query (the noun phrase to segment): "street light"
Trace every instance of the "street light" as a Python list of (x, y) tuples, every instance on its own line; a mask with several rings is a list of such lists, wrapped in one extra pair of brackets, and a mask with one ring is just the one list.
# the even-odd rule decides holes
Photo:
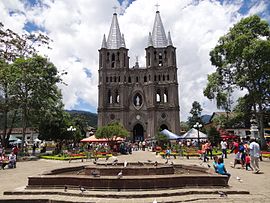
[(256, 139), (257, 137), (258, 130), (257, 121), (254, 115), (252, 115), (252, 117), (250, 121), (251, 125), (250, 130), (252, 136)]
[(73, 136), (73, 132), (77, 131), (76, 130), (76, 128), (72, 126), (71, 125), (68, 129), (67, 127), (67, 131), (71, 132)]
[(195, 122), (197, 123), (193, 126), (196, 130), (197, 128), (198, 136), (198, 149), (200, 149), (200, 143), (199, 130), (202, 126), (203, 125), (198, 122)]

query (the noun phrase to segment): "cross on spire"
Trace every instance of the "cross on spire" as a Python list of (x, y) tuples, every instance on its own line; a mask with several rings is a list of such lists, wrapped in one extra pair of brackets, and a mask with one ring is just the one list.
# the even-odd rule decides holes
[(118, 7), (116, 6), (114, 6), (113, 8), (114, 10), (114, 12), (115, 14)]
[(161, 6), (157, 3), (155, 6), (158, 12), (158, 9), (159, 11), (158, 7)]

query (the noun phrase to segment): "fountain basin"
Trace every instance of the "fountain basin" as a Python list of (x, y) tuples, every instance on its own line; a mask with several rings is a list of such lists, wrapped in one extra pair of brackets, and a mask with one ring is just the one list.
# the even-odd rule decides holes
[[(220, 186), (224, 187), (228, 186), (228, 176), (219, 175), (208, 169), (199, 166), (177, 165), (170, 165), (160, 164), (156, 166), (146, 164), (143, 166), (139, 166), (135, 164), (130, 164), (125, 168), (120, 164), (116, 166), (109, 166), (103, 165), (72, 167), (58, 169), (47, 172), (39, 176), (28, 177), (28, 188), (57, 187), (62, 187), (66, 186), (71, 187), (77, 187), (80, 185), (89, 189), (98, 189), (111, 190), (109, 189), (133, 190), (171, 188), (195, 187), (200, 186), (208, 187), (215, 186)], [(93, 170), (99, 171), (100, 177), (95, 177), (91, 174)], [(121, 169), (124, 176), (120, 178), (116, 176)]]

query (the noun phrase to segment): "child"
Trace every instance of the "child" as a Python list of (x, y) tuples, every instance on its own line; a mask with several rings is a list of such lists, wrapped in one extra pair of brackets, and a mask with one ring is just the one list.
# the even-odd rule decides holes
[(249, 154), (247, 153), (245, 157), (245, 161), (246, 169), (247, 171), (249, 167), (253, 172), (253, 169), (250, 164), (251, 163), (251, 159)]

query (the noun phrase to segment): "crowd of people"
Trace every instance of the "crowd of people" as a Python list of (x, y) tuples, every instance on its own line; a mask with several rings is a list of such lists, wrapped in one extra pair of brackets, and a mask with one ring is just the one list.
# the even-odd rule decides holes
[(19, 150), (17, 146), (14, 146), (12, 149), (11, 153), (8, 155), (6, 155), (6, 153), (5, 148), (0, 145), (0, 168), (4, 170), (7, 165), (9, 169), (10, 168), (16, 168), (16, 164), (18, 152)]

